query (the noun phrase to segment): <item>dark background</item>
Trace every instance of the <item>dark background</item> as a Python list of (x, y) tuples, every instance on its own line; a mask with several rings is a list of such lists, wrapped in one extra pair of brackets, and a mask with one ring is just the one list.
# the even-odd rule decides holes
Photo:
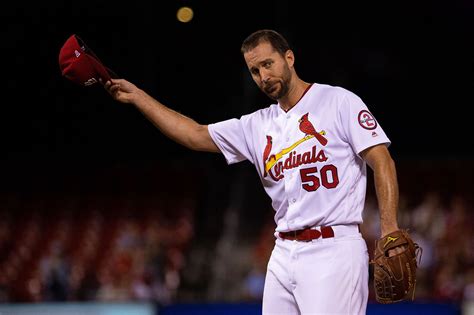
[[(164, 103), (204, 124), (239, 116), (270, 104), (270, 100), (260, 93), (250, 78), (239, 50), (242, 40), (251, 32), (260, 28), (273, 28), (283, 33), (295, 48), (297, 71), (305, 81), (344, 86), (363, 98), (393, 142), (391, 149), (396, 158), (472, 158), (473, 143), (469, 126), (473, 91), (473, 71), (474, 5), (469, 1), (418, 1), (381, 4), (307, 1), (159, 1), (151, 2), (131, 1), (124, 4), (102, 1), (86, 2), (51, 3), (6, 2), (1, 10), (2, 28), (2, 79), (3, 95), (1, 111), (2, 159), (5, 165), (29, 164), (98, 163), (155, 163), (160, 159), (179, 158), (206, 159), (210, 155), (191, 152), (166, 139), (132, 107), (116, 103), (98, 86), (87, 88), (77, 86), (61, 77), (58, 64), (59, 49), (71, 34), (78, 34), (111, 69), (149, 92)], [(176, 10), (185, 4), (194, 8), (194, 18), (189, 24), (176, 21)]]

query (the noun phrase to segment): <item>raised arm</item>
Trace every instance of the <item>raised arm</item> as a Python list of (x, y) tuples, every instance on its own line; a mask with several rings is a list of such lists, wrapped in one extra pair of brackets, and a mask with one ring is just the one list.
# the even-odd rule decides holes
[(372, 169), (374, 173), (374, 181), (377, 197), (380, 214), (381, 226), (381, 234), (384, 236), (394, 231), (398, 230), (397, 215), (399, 196), (398, 184), (395, 164), (386, 146), (382, 144), (368, 148), (360, 153), (362, 157)]
[(216, 152), (219, 153), (220, 151), (213, 141), (209, 133), (207, 125), (201, 125), (192, 119), (177, 112), (167, 107), (133, 84), (123, 79), (112, 79), (104, 84), (105, 89), (110, 93), (115, 100), (124, 103), (132, 104), (165, 135), (174, 141), (190, 149), (198, 151)]

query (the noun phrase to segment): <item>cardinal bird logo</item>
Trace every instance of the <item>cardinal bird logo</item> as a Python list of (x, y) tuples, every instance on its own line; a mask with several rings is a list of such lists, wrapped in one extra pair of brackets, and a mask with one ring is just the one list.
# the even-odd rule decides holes
[(267, 175), (266, 165), (266, 161), (268, 160), (272, 147), (272, 137), (268, 135), (266, 137), (267, 139), (267, 143), (264, 150), (263, 157), (264, 175), (265, 178)]
[(324, 131), (318, 132), (316, 130), (312, 124), (308, 119), (308, 114), (310, 113), (305, 113), (299, 120), (299, 129), (306, 135), (304, 136), (309, 136), (309, 135), (313, 136), (324, 146), (328, 143), (327, 139), (321, 134), (324, 134)]

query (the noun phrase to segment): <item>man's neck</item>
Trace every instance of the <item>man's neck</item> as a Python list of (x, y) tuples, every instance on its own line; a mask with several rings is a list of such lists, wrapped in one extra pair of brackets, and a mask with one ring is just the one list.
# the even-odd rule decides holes
[(279, 100), (278, 101), (280, 105), (281, 108), (286, 112), (287, 112), (297, 104), (308, 90), (311, 84), (298, 79), (298, 80), (290, 89), (287, 96)]

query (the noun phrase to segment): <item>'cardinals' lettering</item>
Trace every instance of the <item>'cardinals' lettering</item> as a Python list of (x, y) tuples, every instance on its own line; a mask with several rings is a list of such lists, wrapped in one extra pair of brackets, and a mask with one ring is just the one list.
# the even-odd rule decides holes
[(317, 151), (317, 147), (313, 146), (311, 150), (303, 153), (304, 154), (298, 154), (293, 150), (284, 161), (280, 161), (273, 166), (268, 172), (272, 179), (276, 181), (280, 180), (284, 177), (283, 173), (285, 169), (290, 169), (298, 167), (305, 164), (310, 164), (318, 162), (324, 162), (328, 160), (324, 150)]

